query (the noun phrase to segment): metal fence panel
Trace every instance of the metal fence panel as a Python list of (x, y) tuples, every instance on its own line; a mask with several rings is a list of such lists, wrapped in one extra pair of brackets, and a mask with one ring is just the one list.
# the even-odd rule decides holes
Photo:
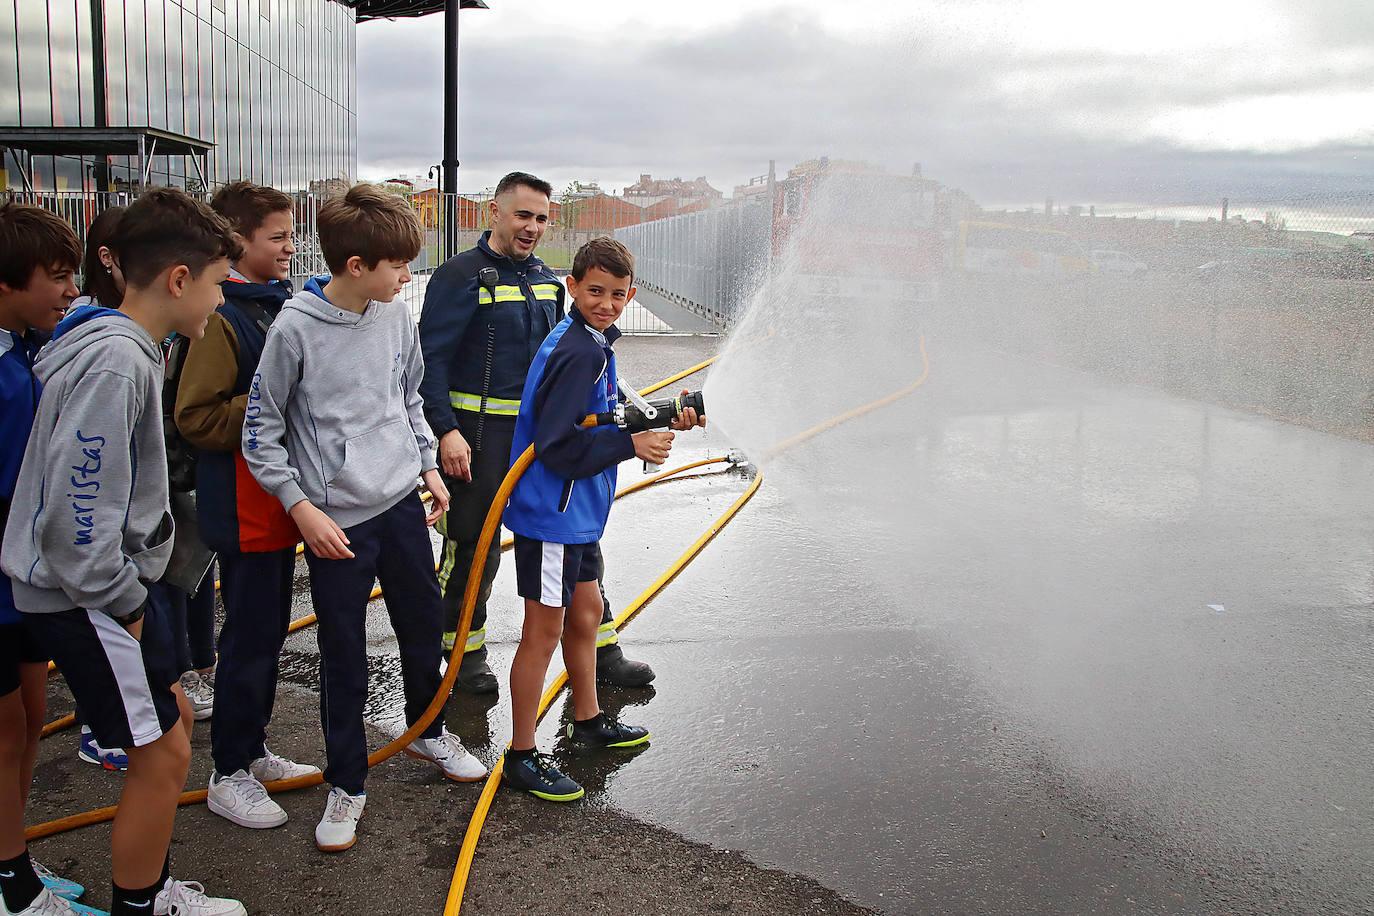
[(751, 201), (616, 229), (615, 237), (627, 245), (636, 258), (637, 284), (723, 329), (738, 320), (747, 308), (750, 297), (766, 275), (770, 261), (772, 225), (771, 208), (763, 202)]
[[(763, 205), (725, 207), (647, 223), (616, 231), (636, 253), (638, 282), (719, 327), (725, 327), (742, 312), (759, 272), (767, 269), (771, 215)], [(444, 261), (475, 244), (483, 229), (465, 224), (452, 234), (447, 229), (460, 213), (459, 196), (430, 193), (398, 194), (415, 212), (424, 232), (421, 251), (411, 265), (414, 280), (401, 295), (418, 317), (429, 277)], [(112, 206), (126, 206), (137, 196), (133, 192), (55, 191), (10, 191), (5, 192), (5, 198), (44, 207), (60, 216), (74, 227), (84, 246), (88, 226), (95, 216)], [(298, 289), (307, 278), (329, 273), (318, 239), (318, 213), (327, 196), (303, 191), (293, 195), (297, 249), (292, 262), (292, 276)], [(630, 303), (618, 324), (622, 332), (632, 334), (670, 333), (674, 329), (642, 304)], [(192, 195), (208, 202), (215, 189)]]

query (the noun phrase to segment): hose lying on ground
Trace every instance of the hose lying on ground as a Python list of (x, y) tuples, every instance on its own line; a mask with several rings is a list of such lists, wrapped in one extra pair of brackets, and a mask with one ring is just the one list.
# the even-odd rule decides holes
[[(442, 916), (458, 916), (480, 836), (500, 782), (505, 755), (492, 768), (465, 833)], [(618, 631), (629, 623), (649, 601), (682, 571), (756, 493), (764, 478), (760, 471), (746, 492), (647, 589), (614, 621)], [(929, 374), (929, 363), (924, 336), (918, 339), (923, 371), (914, 382), (888, 395), (827, 419), (787, 439), (767, 451), (766, 457), (775, 457), (784, 451), (849, 421), (888, 405), (912, 393), (925, 384)], [(569, 681), (563, 669), (541, 697), (536, 723), (540, 722)], [(661, 384), (670, 384), (686, 376), (690, 370)], [(713, 359), (692, 370), (710, 365)]]
[[(368, 756), (368, 767), (372, 768), (399, 752), (422, 733), (442, 711), (455, 682), (477, 598), (486, 554), (499, 526), (505, 505), (515, 484), (534, 459), (532, 446), (523, 453), (508, 473), (489, 508), (469, 572), (467, 588), (463, 597), (463, 609), (457, 629), (462, 638), (456, 640), (439, 688), (421, 717), (401, 735)], [(26, 830), (26, 838), (31, 841), (112, 820), (118, 805), (112, 805), (38, 824)], [(268, 790), (275, 792), (311, 787), (323, 783), (323, 773), (265, 783)], [(684, 373), (679, 373), (641, 391), (645, 397), (714, 362), (713, 357)], [(659, 481), (674, 477), (689, 468), (682, 466), (641, 481), (617, 495), (624, 495)], [(177, 803), (182, 806), (201, 803), (207, 798), (207, 790), (184, 791)], [(293, 622), (289, 631), (294, 631), (315, 622), (312, 613)], [(375, 587), (371, 598), (381, 595), (380, 589)], [(585, 423), (594, 425), (595, 417), (589, 417)]]
[[(754, 496), (763, 481), (760, 473), (742, 495), (651, 585), (632, 602), (615, 620), (617, 631), (625, 625), (688, 565)], [(445, 916), (458, 913), (481, 831), (500, 782), (504, 764), (504, 754), (492, 767), (465, 835), (444, 910)], [(567, 671), (563, 669), (541, 696), (536, 722), (541, 721), (568, 682)], [(711, 461), (730, 461), (727, 457)]]

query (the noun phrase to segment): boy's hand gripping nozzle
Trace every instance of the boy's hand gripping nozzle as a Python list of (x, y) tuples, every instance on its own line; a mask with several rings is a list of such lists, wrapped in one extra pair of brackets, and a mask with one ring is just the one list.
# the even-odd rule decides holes
[[(616, 383), (627, 401), (616, 406), (615, 410), (597, 415), (597, 425), (617, 425), (633, 434), (644, 431), (668, 428), (672, 422), (678, 418), (686, 408), (694, 408), (699, 416), (706, 416), (702, 391), (696, 391), (670, 398), (647, 400), (621, 378)], [(655, 467), (645, 461), (645, 472)]]

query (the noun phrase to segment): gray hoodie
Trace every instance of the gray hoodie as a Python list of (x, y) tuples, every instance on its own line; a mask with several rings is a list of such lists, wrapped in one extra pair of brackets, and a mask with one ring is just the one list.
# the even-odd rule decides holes
[(44, 386), (35, 422), (26, 448), (3, 541), (0, 565), (12, 581), (16, 607), (27, 613), (50, 613), (78, 607), (124, 616), (138, 608), (147, 596), (143, 582), (157, 580), (165, 570), (173, 542), (160, 398), (164, 372), (159, 346), (141, 326), (117, 311), (89, 305), (70, 311), (35, 362), (35, 375)]
[(287, 510), (306, 498), (345, 529), (380, 515), (414, 488), (418, 474), (436, 467), (434, 439), (424, 418), (418, 388), (424, 369), (417, 328), (404, 302), (369, 302), (362, 315), (335, 307), (324, 297), (320, 281), (312, 278), (298, 295), (286, 302), (271, 328), (250, 390), (243, 433), (243, 455), (258, 484), (278, 498)]

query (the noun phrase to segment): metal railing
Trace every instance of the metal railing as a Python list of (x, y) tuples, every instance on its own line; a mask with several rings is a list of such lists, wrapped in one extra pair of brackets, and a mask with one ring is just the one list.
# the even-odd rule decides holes
[[(420, 254), (410, 265), (414, 280), (401, 295), (418, 319), (430, 275), (453, 255), (474, 245), (484, 228), (473, 219), (472, 200), (460, 207), (455, 195), (439, 195), (431, 193), (398, 194), (415, 211), (423, 229), (424, 241)], [(128, 190), (111, 192), (79, 191), (10, 190), (3, 192), (3, 199), (39, 206), (57, 214), (74, 227), (84, 247), (89, 224), (98, 214), (113, 206), (127, 206), (136, 198), (136, 192)], [(296, 251), (292, 261), (292, 275), (298, 288), (305, 279), (329, 272), (319, 245), (317, 228), (319, 208), (328, 196), (301, 191), (291, 196), (295, 204)], [(630, 303), (619, 323), (622, 333), (635, 334), (671, 333), (673, 328), (641, 303)], [(551, 257), (555, 263), (570, 261), (570, 253), (560, 247), (565, 241), (556, 228), (549, 231)], [(463, 220), (456, 232), (449, 233), (445, 214), (456, 214)], [(212, 190), (191, 195), (208, 202), (213, 194)]]

